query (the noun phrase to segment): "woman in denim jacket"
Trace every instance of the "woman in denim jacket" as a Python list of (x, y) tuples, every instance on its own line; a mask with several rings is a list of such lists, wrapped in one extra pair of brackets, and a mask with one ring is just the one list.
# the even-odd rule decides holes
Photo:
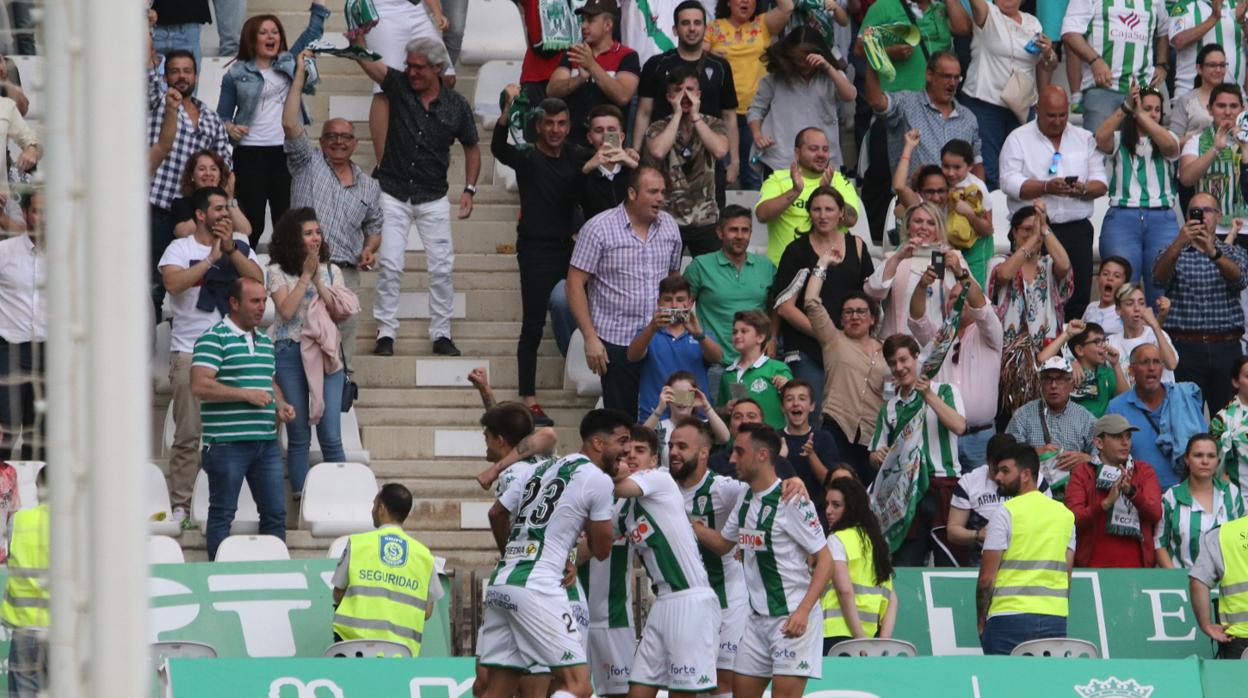
[[(223, 78), (217, 111), (234, 145), (234, 163), (238, 204), (251, 225), (250, 244), (255, 249), (264, 230), (264, 211), (268, 204), (274, 224), (290, 206), (290, 177), (283, 148), (284, 140), (281, 118), (286, 97), (293, 78), (296, 58), (307, 45), (323, 35), (325, 20), (331, 15), (323, 0), (313, 0), (308, 26), (293, 44), (288, 46), (285, 31), (279, 19), (271, 14), (252, 16), (243, 26), (238, 56)], [(303, 92), (313, 94), (315, 81), (310, 79)], [(306, 105), (303, 110), (304, 124), (311, 124)]]

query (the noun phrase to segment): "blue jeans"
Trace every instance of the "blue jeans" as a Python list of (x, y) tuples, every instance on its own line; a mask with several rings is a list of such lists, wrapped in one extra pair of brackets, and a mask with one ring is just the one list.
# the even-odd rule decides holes
[(548, 307), (553, 331), (558, 350), (562, 356), (566, 357), (572, 334), (577, 328), (569, 306), (566, 291), (566, 280), (561, 279), (555, 286), (550, 295), (548, 302)]
[(1013, 615), (996, 616), (988, 619), (980, 641), (985, 655), (1008, 655), (1018, 645), (1025, 641), (1065, 637), (1067, 629), (1067, 617), (1041, 614), (1017, 614)]
[(804, 352), (798, 351), (798, 361), (791, 362), (786, 359), (786, 363), (790, 369), (795, 379), (800, 378), (806, 380), (812, 386), (813, 398), (813, 410), (810, 416), (810, 422), (812, 426), (818, 427), (822, 418), (823, 393), (824, 387), (824, 369), (809, 355)]
[(963, 97), (962, 101), (975, 116), (978, 122), (986, 184), (989, 191), (998, 189), (999, 155), (1005, 139), (1011, 131), (1020, 125), (1012, 110), (971, 97)]
[(22, 628), (13, 628), (11, 632), (11, 641), (8, 659), (8, 695), (12, 698), (36, 698), (47, 685), (48, 667), (48, 639), (45, 631)]
[(234, 56), (238, 52), (241, 30), (247, 12), (246, 0), (213, 0), (214, 10), (214, 17), (218, 33), (218, 56)]
[(739, 155), (740, 159), (738, 183), (741, 189), (754, 191), (758, 191), (761, 187), (762, 178), (760, 170), (755, 169), (750, 160), (753, 149), (753, 136), (748, 124), (746, 115), (737, 114), (737, 124), (739, 135)]
[(193, 53), (195, 60), (197, 72), (202, 68), (200, 40), (201, 25), (197, 23), (187, 23), (172, 25), (156, 26), (153, 30), (153, 41), (156, 52), (163, 55), (177, 49), (187, 50)]
[(995, 433), (995, 429), (990, 428), (973, 433), (968, 433), (958, 437), (958, 455), (962, 473), (968, 473), (986, 462), (986, 450), (988, 442)]
[(446, 46), (452, 64), (457, 63), (462, 46), (463, 37), (466, 26), (466, 17), (469, 0), (442, 0), (441, 4), (443, 14), (448, 21), (448, 27), (443, 34), (443, 40)]
[(1083, 91), (1082, 103), (1083, 107), (1083, 128), (1094, 133), (1101, 123), (1105, 121), (1112, 112), (1120, 107), (1124, 100), (1125, 94), (1099, 87), (1092, 87)]
[(1153, 280), (1153, 265), (1158, 256), (1178, 235), (1179, 227), (1176, 213), (1171, 209), (1146, 209), (1110, 207), (1104, 217), (1099, 240), (1099, 251), (1102, 260), (1110, 256), (1120, 256), (1128, 260), (1132, 266), (1131, 282), (1138, 282), (1143, 279), (1147, 302), (1153, 306), (1164, 291)]
[[(311, 440), (311, 427), (309, 423), (309, 389), (299, 344), (291, 339), (277, 342), (275, 379), (287, 402), (294, 406), (297, 416), (286, 425), (287, 438), (287, 466), (292, 490), (297, 496), (301, 495), (309, 464), (309, 452)], [(324, 377), (324, 413), (315, 427), (324, 462), (342, 462), (346, 459), (341, 436), (341, 402), (345, 373), (341, 370)]]
[(206, 534), (206, 541), (209, 560), (214, 560), (221, 541), (228, 536), (237, 508), (238, 500), (244, 478), (249, 485), (259, 513), (259, 534), (275, 535), (285, 541), (285, 496), (282, 468), (282, 454), (276, 437), (267, 440), (230, 442), (204, 445), (201, 457), (201, 467), (208, 477), (209, 489), (209, 509)]

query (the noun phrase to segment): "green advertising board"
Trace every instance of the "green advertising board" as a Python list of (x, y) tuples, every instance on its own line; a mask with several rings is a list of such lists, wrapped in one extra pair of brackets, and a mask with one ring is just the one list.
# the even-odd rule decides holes
[[(814, 698), (1096, 698), (1225, 698), (1244, 694), (1243, 688), (1248, 680), (1248, 663), (1211, 661), (1194, 658), (1171, 660), (1103, 660), (989, 657), (890, 657), (882, 658), (825, 658), (822, 679), (809, 681), (804, 695)], [(273, 698), (469, 698), (474, 676), (472, 658), (453, 659), (360, 659), (172, 660), (169, 672), (173, 698), (217, 698), (221, 696), (266, 696)], [(1215, 669), (1223, 682), (1206, 691), (1206, 668)], [(1236, 689), (1231, 693), (1221, 692), (1223, 685)]]

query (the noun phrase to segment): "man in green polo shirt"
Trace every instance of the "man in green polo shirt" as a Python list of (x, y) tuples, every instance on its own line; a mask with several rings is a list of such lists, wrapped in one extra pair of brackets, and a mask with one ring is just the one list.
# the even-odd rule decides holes
[(295, 417), (294, 406), (286, 403), (274, 379), (274, 345), (269, 337), (256, 329), (264, 317), (266, 294), (263, 284), (243, 276), (234, 282), (229, 295), (230, 313), (200, 336), (194, 346), (191, 370), (191, 393), (199, 399), (203, 441), (202, 468), (209, 478), (209, 507), (206, 538), (209, 560), (214, 560), (219, 543), (229, 535), (243, 481), (248, 482), (260, 516), (259, 533), (285, 538), (285, 492), (282, 454), (277, 442), (277, 421), (287, 422)]
[[(810, 231), (811, 225), (806, 203), (812, 192), (820, 186), (830, 186), (840, 193), (846, 204), (842, 214), (842, 230), (847, 231), (856, 224), (862, 205), (853, 184), (843, 175), (829, 165), (829, 141), (821, 129), (810, 127), (799, 132), (795, 140), (794, 163), (789, 171), (775, 171), (763, 183), (755, 213), (759, 221), (768, 225), (768, 240), (767, 257), (774, 264), (778, 264), (785, 248), (801, 232)], [(801, 186), (796, 185), (800, 173)]]
[(739, 205), (730, 205), (723, 208), (716, 231), (723, 245), (720, 251), (695, 257), (683, 273), (690, 285), (699, 322), (721, 347), (724, 355), (720, 363), (707, 369), (711, 403), (715, 402), (724, 368), (736, 360), (739, 354), (731, 343), (733, 315), (739, 309), (764, 309), (776, 269), (768, 258), (748, 251), (752, 230), (752, 218), (749, 210)]

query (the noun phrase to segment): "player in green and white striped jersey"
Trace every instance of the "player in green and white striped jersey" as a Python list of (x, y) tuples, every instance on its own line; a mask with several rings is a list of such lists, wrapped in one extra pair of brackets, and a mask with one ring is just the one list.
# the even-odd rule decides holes
[(565, 693), (578, 698), (589, 698), (592, 692), (582, 640), (561, 583), (569, 557), (582, 530), (586, 530), (589, 550), (595, 558), (606, 559), (612, 543), (612, 482), (605, 472), (614, 472), (617, 460), (628, 444), (630, 417), (612, 410), (593, 410), (580, 422), (581, 452), (539, 466), (523, 486), (510, 488), (490, 513), (490, 525), (502, 556), (491, 578), (485, 601), (487, 627), (478, 650), (481, 665), (491, 668), (484, 694), (487, 698), (512, 698), (524, 673), (534, 667), (549, 667)]
[[(775, 473), (774, 461), (780, 449), (781, 436), (768, 425), (741, 425), (730, 456), (740, 478), (749, 485), (720, 533), (699, 523), (694, 523), (700, 543), (722, 555), (740, 546), (751, 613), (738, 649), (733, 692), (734, 698), (760, 698), (770, 682), (775, 698), (797, 698), (803, 694), (808, 678), (820, 678), (822, 657), (822, 614), (819, 600), (831, 577), (832, 561), (815, 507), (807, 498), (793, 502), (781, 501), (781, 484)], [(815, 561), (813, 572), (807, 561), (813, 555)]]
[(1155, 529), (1155, 547), (1158, 567), (1191, 569), (1198, 557), (1204, 533), (1228, 521), (1244, 516), (1244, 505), (1239, 488), (1217, 476), (1219, 462), (1217, 441), (1210, 434), (1200, 434), (1189, 439), (1184, 457), (1187, 475), (1183, 481), (1167, 490), (1162, 499), (1162, 517)]
[(1164, 0), (1071, 0), (1061, 26), (1063, 45), (1084, 61), (1082, 86), (1085, 129), (1094, 132), (1113, 109), (1117, 109), (1128, 92), (1132, 78), (1140, 85), (1156, 85), (1164, 81), (1169, 52), (1167, 29), (1169, 19)]
[(654, 431), (644, 426), (633, 426), (631, 447), (635, 455), (634, 462), (642, 467), (633, 472), (621, 465), (615, 475), (615, 495), (630, 499), (625, 518), (626, 535), (641, 557), (657, 597), (652, 606), (632, 663), (629, 698), (654, 698), (661, 688), (676, 696), (713, 691), (716, 685), (716, 664), (720, 618), (718, 599), (711, 589), (679, 488), (667, 470), (655, 468), (658, 461), (658, 441)]
[(1177, 52), (1174, 99), (1176, 104), (1194, 87), (1197, 53), (1206, 46), (1215, 44), (1223, 47), (1227, 63), (1225, 81), (1242, 85), (1246, 76), (1242, 24), (1248, 7), (1248, 2), (1229, 0), (1221, 4), (1215, 14), (1214, 4), (1206, 0), (1183, 0), (1170, 5), (1168, 33), (1172, 47)]

